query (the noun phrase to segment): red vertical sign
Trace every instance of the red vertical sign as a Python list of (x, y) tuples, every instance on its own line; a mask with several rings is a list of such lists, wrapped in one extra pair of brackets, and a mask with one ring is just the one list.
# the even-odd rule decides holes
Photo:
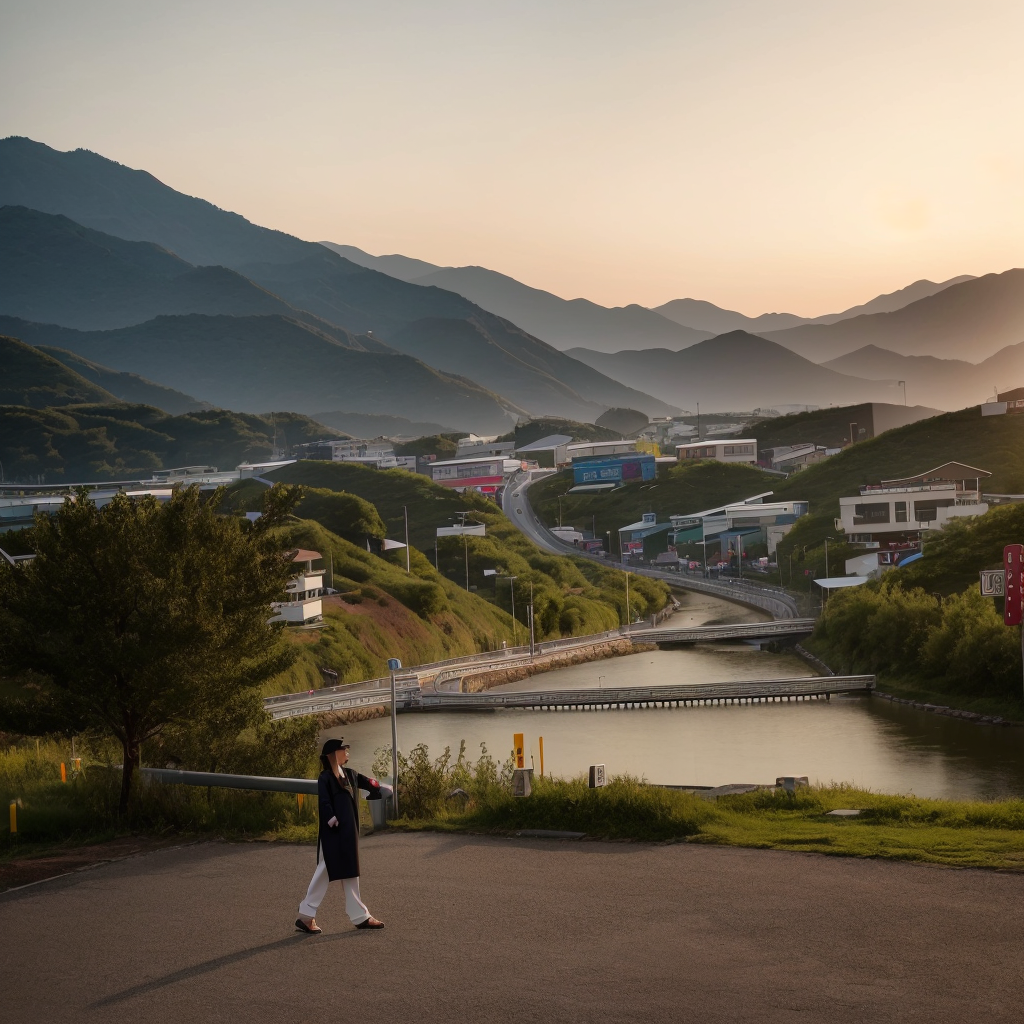
[(1020, 625), (1024, 619), (1024, 563), (1024, 544), (1012, 544), (1004, 547), (1003, 560), (1005, 578), (1004, 623), (1009, 626)]

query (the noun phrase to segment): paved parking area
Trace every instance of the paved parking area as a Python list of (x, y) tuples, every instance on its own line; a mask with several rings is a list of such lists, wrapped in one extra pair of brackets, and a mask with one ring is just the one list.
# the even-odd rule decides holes
[(843, 1022), (1018, 1022), (1024, 1011), (1024, 876), (787, 853), (723, 848), (396, 834), (370, 837), (363, 844), (363, 894), (371, 910), (388, 924), (383, 932), (354, 931), (343, 913), (343, 896), (332, 887), (321, 913), (324, 936), (301, 936), (292, 930), (295, 911), (315, 862), (312, 848), (282, 844), (206, 844), (158, 851), (0, 896), (0, 1015), (6, 1024), (45, 1020), (183, 1022), (409, 1021), (414, 1022)]

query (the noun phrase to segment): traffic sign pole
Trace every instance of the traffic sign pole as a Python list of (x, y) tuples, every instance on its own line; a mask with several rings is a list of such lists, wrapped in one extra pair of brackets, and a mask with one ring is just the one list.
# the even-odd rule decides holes
[(1003, 557), (1005, 585), (1004, 610), (1004, 623), (1009, 626), (1017, 625), (1021, 627), (1021, 644), (1022, 666), (1024, 666), (1024, 544), (1012, 544), (1004, 547)]

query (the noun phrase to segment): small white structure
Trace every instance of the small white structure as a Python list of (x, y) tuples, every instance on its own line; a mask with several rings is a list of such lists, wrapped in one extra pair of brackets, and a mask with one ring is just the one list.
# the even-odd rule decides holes
[(569, 461), (580, 458), (591, 458), (601, 456), (609, 457), (617, 455), (637, 452), (637, 442), (633, 440), (624, 440), (618, 441), (580, 442), (566, 445), (565, 458)]
[(289, 582), (286, 588), (287, 600), (271, 603), (275, 613), (269, 621), (274, 622), (282, 622), (292, 625), (305, 625), (322, 621), (322, 599), (324, 592), (324, 569), (313, 569), (313, 563), (322, 559), (320, 552), (303, 549), (298, 549), (290, 553), (289, 558), (301, 570)]
[(711, 460), (728, 463), (757, 464), (757, 440), (748, 438), (725, 441), (706, 441), (676, 445), (677, 457), (679, 461), (700, 460)]

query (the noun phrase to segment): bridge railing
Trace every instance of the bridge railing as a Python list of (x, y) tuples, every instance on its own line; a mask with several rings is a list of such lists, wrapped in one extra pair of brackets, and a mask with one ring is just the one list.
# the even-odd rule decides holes
[(762, 681), (735, 681), (698, 685), (684, 685), (545, 691), (489, 692), (471, 694), (451, 693), (423, 694), (416, 706), (423, 710), (437, 710), (505, 707), (510, 708), (655, 702), (697, 701), (784, 696), (810, 696), (834, 693), (871, 691), (875, 685), (875, 677), (870, 675), (803, 677)]

